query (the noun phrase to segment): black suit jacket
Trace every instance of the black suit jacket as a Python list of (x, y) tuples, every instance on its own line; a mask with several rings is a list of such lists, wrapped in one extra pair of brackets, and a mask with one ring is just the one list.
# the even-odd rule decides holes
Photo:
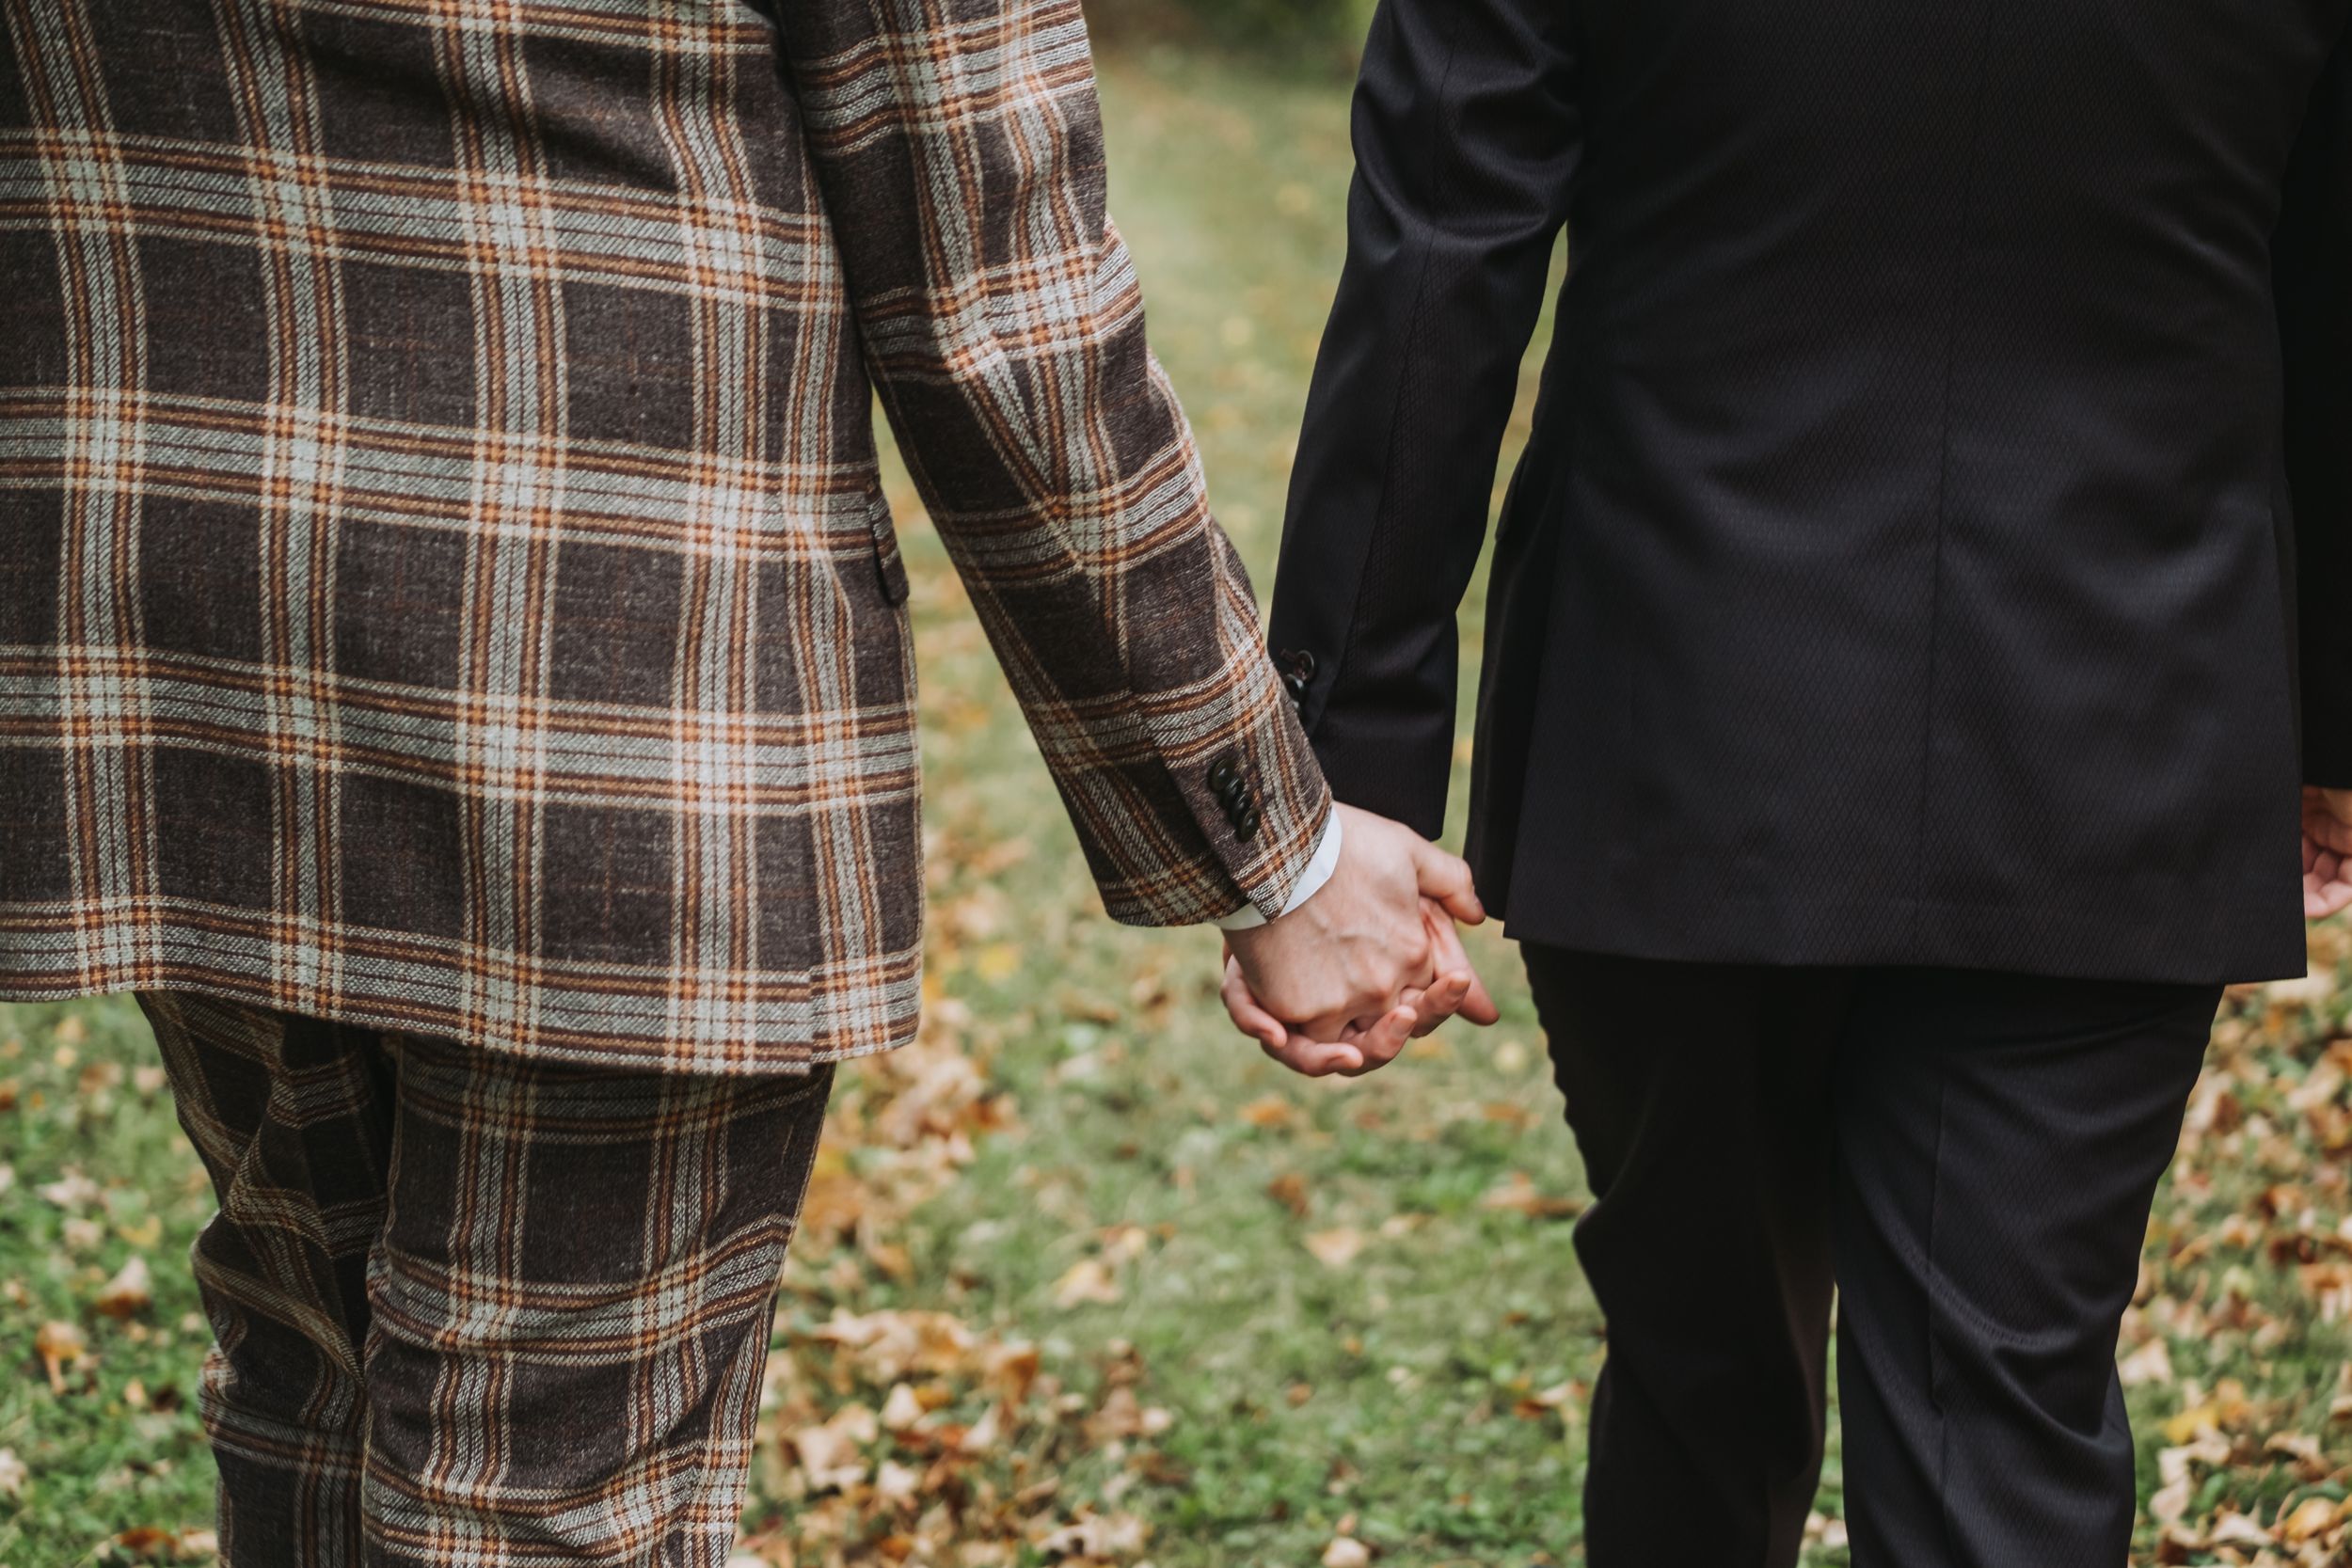
[[(1278, 577), (1271, 638), (1338, 795), (1435, 833), (1442, 819), (1457, 686), (1454, 614), (1481, 548), (1495, 459), (1561, 228), (1572, 255), (1529, 445), (1502, 511), (1489, 597), (1469, 847), (1483, 891), (1518, 936), (1605, 951), (1724, 962), (1943, 964), (2124, 978), (2225, 981), (2301, 972), (2297, 784), (2352, 784), (2352, 188), (2344, 0), (1384, 0), (1357, 100), (1349, 256), (1310, 398)], [(2299, 691), (2294, 557), (2304, 558)]]

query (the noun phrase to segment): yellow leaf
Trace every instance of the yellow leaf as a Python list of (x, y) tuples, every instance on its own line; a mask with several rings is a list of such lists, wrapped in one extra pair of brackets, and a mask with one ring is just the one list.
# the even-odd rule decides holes
[(2214, 1402), (2208, 1402), (2178, 1413), (2165, 1421), (2163, 1430), (2169, 1442), (2177, 1445), (2185, 1445), (2201, 1433), (2214, 1429), (2218, 1412)]

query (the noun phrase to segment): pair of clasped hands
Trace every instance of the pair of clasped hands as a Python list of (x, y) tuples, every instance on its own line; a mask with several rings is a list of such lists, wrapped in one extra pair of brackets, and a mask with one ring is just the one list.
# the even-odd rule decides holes
[(1228, 932), (1223, 1000), (1234, 1025), (1275, 1059), (1305, 1076), (1362, 1075), (1391, 1061), (1413, 1037), (1430, 1033), (1454, 1015), (1485, 1026), (1497, 1021), (1497, 1008), (1468, 960), (1455, 924), (1477, 925), (1485, 919), (1468, 864), (1396, 821), (1341, 804), (1340, 862), (1327, 884), (1282, 917), (1250, 930)]

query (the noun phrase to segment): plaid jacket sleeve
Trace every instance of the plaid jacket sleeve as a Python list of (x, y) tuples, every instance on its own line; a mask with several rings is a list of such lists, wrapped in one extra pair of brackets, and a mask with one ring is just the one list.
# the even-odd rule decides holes
[(1327, 789), (1265, 654), (1254, 594), (1240, 559), (1210, 514), (1191, 433), (1146, 340), (1141, 298), (1128, 254), (1107, 216), (1102, 135), (1089, 45), (1077, 0), (792, 0), (771, 7), (874, 382), (936, 527), (961, 573), (1059, 789), (1111, 914), (1135, 925), (1202, 922), (1251, 905), (1273, 917), (1310, 860), (1330, 808)]

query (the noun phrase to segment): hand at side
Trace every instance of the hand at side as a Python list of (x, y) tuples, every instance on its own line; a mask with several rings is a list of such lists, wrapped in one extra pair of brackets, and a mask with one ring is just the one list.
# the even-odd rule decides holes
[(2303, 834), (2304, 900), (2307, 918), (2321, 919), (2352, 906), (2352, 789), (2304, 788), (2302, 809)]

